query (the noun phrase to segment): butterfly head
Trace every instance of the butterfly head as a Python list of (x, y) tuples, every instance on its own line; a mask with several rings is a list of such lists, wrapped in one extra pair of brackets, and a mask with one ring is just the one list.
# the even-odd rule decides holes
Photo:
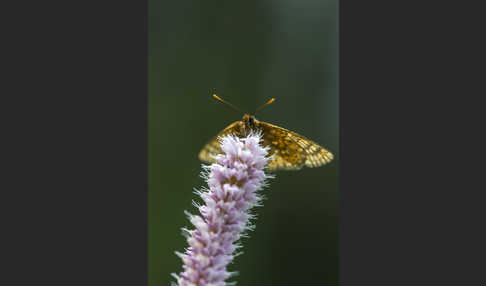
[[(256, 131), (260, 128), (260, 123), (253, 115), (245, 114), (244, 113), (242, 121), (244, 125), (239, 127), (240, 129), (239, 133), (244, 135), (244, 136), (248, 135), (251, 131)], [(240, 111), (237, 107), (221, 98), (214, 93), (213, 92), (212, 97), (221, 102), (234, 109), (235, 110)], [(261, 106), (257, 108), (256, 112), (269, 105), (275, 101), (275, 98), (271, 98), (271, 99)]]
[(259, 122), (258, 121), (253, 115), (245, 114), (244, 114), (242, 120), (245, 125), (245, 129), (248, 130), (252, 130), (256, 129), (257, 126)]

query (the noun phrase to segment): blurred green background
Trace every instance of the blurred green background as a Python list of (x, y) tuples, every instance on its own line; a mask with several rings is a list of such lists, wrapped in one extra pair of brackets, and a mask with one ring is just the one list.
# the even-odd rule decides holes
[(255, 230), (243, 242), (243, 255), (237, 257), (228, 270), (241, 272), (232, 280), (244, 285), (338, 285), (338, 179), (339, 157), (338, 100), (338, 0), (222, 1), (163, 1), (149, 0), (149, 179), (149, 286), (169, 285), (172, 272), (179, 273), (183, 264), (173, 251), (183, 251), (187, 244), (179, 228), (190, 225), (183, 211), (197, 212), (190, 202), (197, 197), (192, 190), (205, 184), (199, 176), (201, 165), (197, 157), (202, 146), (228, 124), (241, 119), (242, 114), (233, 111), (209, 96), (214, 87), (218, 95), (250, 113), (270, 98), (275, 96), (276, 102), (257, 114), (258, 119), (295, 131), (319, 143), (334, 153), (336, 159), (324, 167), (303, 169), (296, 172), (279, 172), (264, 193), (266, 197), (263, 207), (254, 210), (258, 217)]

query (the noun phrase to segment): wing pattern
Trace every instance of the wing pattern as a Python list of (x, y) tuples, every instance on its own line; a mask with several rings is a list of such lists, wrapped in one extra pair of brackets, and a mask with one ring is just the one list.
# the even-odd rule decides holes
[[(269, 154), (271, 157), (267, 167), (268, 171), (287, 170), (300, 170), (303, 166), (310, 167), (317, 167), (325, 164), (329, 162), (333, 159), (333, 154), (316, 143), (296, 133), (280, 127), (265, 122), (259, 121), (256, 128), (262, 131), (263, 146), (270, 146)], [(215, 162), (215, 156), (222, 153), (218, 137), (230, 134), (238, 136), (244, 133), (245, 125), (243, 121), (236, 121), (228, 126), (209, 141), (199, 153), (199, 159), (206, 163), (211, 163)]]

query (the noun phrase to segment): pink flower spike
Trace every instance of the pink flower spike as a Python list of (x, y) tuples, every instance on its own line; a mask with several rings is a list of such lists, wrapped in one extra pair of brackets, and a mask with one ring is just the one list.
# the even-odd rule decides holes
[(254, 228), (250, 224), (250, 219), (254, 217), (249, 212), (252, 207), (261, 205), (262, 196), (257, 192), (266, 186), (266, 179), (272, 177), (263, 172), (268, 160), (268, 148), (260, 146), (261, 134), (251, 134), (245, 138), (238, 138), (231, 135), (220, 138), (221, 146), (224, 153), (216, 157), (217, 162), (208, 167), (204, 165), (202, 176), (207, 182), (209, 189), (198, 193), (205, 203), (197, 208), (201, 215), (188, 215), (194, 229), (192, 230), (182, 229), (186, 235), (189, 246), (183, 254), (176, 252), (183, 262), (183, 270), (179, 275), (171, 274), (176, 278), (178, 286), (224, 286), (227, 279), (235, 274), (227, 271), (227, 266), (239, 253), (234, 252), (241, 246), (236, 243), (242, 236), (246, 236), (246, 231)]

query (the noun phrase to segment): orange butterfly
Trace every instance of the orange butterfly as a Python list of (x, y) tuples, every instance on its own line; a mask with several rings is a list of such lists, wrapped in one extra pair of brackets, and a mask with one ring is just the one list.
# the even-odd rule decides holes
[[(318, 167), (330, 162), (333, 158), (333, 154), (316, 143), (296, 133), (280, 127), (265, 122), (259, 121), (252, 115), (244, 114), (242, 120), (234, 122), (220, 132), (207, 143), (199, 153), (199, 159), (204, 162), (209, 163), (215, 162), (215, 155), (223, 153), (221, 149), (218, 137), (224, 136), (230, 134), (240, 137), (245, 137), (251, 132), (261, 132), (263, 141), (263, 146), (270, 146), (269, 155), (272, 156), (268, 164), (267, 169), (271, 171), (282, 170), (300, 170), (303, 166), (312, 167)], [(215, 94), (211, 94), (215, 99), (236, 109), (232, 104), (223, 100)], [(256, 110), (257, 111), (275, 101), (273, 97), (266, 103)]]

